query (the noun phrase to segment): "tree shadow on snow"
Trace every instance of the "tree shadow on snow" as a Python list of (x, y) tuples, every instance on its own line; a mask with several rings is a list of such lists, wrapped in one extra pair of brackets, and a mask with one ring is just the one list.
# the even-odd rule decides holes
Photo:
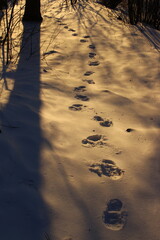
[(6, 240), (9, 239), (15, 240), (19, 239), (28, 240), (44, 239), (45, 232), (49, 226), (48, 208), (45, 204), (40, 192), (42, 180), (40, 173), (40, 151), (43, 139), (40, 124), (40, 117), (39, 115), (41, 106), (40, 93), (40, 24), (36, 23), (24, 23), (24, 28), (21, 47), (20, 57), (16, 72), (14, 74), (14, 87), (11, 92), (7, 105), (2, 109), (1, 116), (2, 132), (0, 136), (0, 150), (1, 154), (0, 171), (0, 185), (1, 189), (0, 206), (0, 239)]

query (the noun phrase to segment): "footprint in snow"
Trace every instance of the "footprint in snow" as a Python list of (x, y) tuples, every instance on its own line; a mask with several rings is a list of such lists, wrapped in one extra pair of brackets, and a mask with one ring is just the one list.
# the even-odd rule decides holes
[(92, 44), (88, 46), (90, 49), (95, 49), (96, 48), (94, 44)]
[(89, 35), (85, 35), (85, 36), (82, 37), (84, 38), (90, 38), (90, 36)]
[(75, 30), (71, 28), (67, 31), (75, 32), (77, 30)]
[(96, 55), (96, 53), (90, 52), (89, 54), (89, 58), (94, 58)]
[(73, 33), (72, 36), (78, 36), (78, 34), (77, 33)]
[(111, 93), (111, 91), (107, 90), (102, 90), (102, 92), (109, 93)]
[(119, 231), (119, 230), (123, 229), (124, 225), (126, 224), (127, 218), (127, 212), (122, 210), (123, 208), (123, 203), (118, 199), (111, 199), (107, 204), (106, 210), (103, 212), (103, 216), (102, 217), (103, 221), (108, 229), (115, 231)]
[(89, 66), (97, 66), (101, 63), (98, 61), (93, 61), (95, 62), (91, 62), (90, 61)]
[(90, 165), (90, 166), (89, 170), (94, 173), (95, 173), (100, 177), (104, 175), (105, 176), (109, 177), (113, 180), (117, 180), (121, 178), (123, 175), (124, 171), (117, 167), (115, 163), (113, 161), (104, 159), (101, 163), (98, 163)]
[(84, 76), (89, 76), (93, 74), (95, 72), (91, 71), (86, 71), (84, 74)]
[(127, 130), (126, 128), (126, 132), (133, 132), (135, 130), (131, 128), (128, 128)]
[(113, 122), (109, 120), (105, 120), (105, 121), (100, 122), (100, 125), (104, 127), (111, 127), (113, 124)]
[(75, 97), (75, 98), (80, 100), (83, 101), (89, 101), (89, 97), (85, 95), (80, 95), (78, 93)]
[(81, 42), (83, 43), (88, 42), (88, 40), (82, 39), (80, 39), (80, 43)]
[(93, 120), (98, 121), (101, 126), (106, 127), (111, 127), (113, 124), (114, 123), (110, 120), (109, 119), (105, 120), (101, 117), (96, 115), (96, 116), (93, 117)]
[(101, 117), (96, 115), (96, 116), (93, 117), (93, 120), (98, 121), (103, 121), (105, 120)]
[(89, 84), (94, 84), (96, 83), (92, 80), (88, 80), (86, 79), (81, 81), (86, 82)]
[(108, 139), (103, 135), (91, 135), (93, 136), (88, 136), (87, 138), (82, 140), (82, 146), (87, 147), (93, 147), (97, 146), (98, 147), (102, 147), (108, 144), (106, 142)]
[(78, 86), (80, 87), (75, 87), (74, 90), (76, 92), (82, 92), (86, 91), (86, 87), (84, 86)]
[(73, 111), (82, 111), (85, 107), (86, 109), (86, 106), (81, 104), (74, 104), (68, 108)]

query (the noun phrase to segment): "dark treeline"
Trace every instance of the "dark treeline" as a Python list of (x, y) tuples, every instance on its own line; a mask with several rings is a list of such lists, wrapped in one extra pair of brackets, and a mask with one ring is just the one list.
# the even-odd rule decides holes
[(160, 0), (102, 0), (103, 5), (104, 5), (109, 8), (113, 9), (117, 7), (121, 2), (126, 2), (126, 7), (128, 8), (128, 12), (131, 25), (132, 24), (136, 24), (139, 22), (143, 22), (149, 24), (158, 29), (160, 29)]
[(7, 7), (7, 0), (0, 0), (0, 10), (2, 10), (2, 9)]
[(109, 8), (113, 9), (117, 7), (118, 4), (122, 2), (122, 0), (103, 0), (99, 2), (102, 2), (102, 4)]
[(155, 28), (160, 29), (160, 0), (128, 0), (128, 4), (129, 16), (131, 24), (135, 24), (138, 22), (144, 22), (153, 25)]
[[(129, 19), (131, 24), (136, 24), (139, 22), (143, 22), (149, 24), (158, 29), (160, 29), (160, 0), (97, 0), (99, 1), (96, 1), (101, 3), (107, 7), (112, 9), (116, 8), (119, 4), (123, 2), (126, 3), (126, 7), (128, 10)], [(40, 0), (26, 0), (26, 4), (25, 13), (23, 19), (23, 20), (28, 21), (41, 21), (42, 19), (40, 12)], [(10, 0), (0, 0), (0, 9), (1, 9), (5, 8)], [(66, 2), (70, 3), (72, 6), (77, 5), (75, 4), (79, 2), (79, 0), (66, 0)], [(88, 1), (86, 0), (81, 1), (81, 5), (83, 1)]]
[(9, 7), (7, 6), (11, 6), (15, 5), (16, 2), (18, 2), (18, 0), (0, 0), (0, 10), (6, 9)]

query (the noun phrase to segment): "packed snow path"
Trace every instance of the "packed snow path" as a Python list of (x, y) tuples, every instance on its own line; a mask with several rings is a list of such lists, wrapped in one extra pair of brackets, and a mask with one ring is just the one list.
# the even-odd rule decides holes
[[(42, 1), (43, 22), (41, 26), (36, 24), (24, 24), (24, 30), (22, 38), (22, 51), (17, 65), (11, 65), (6, 72), (6, 78), (8, 89), (3, 89), (1, 96), (1, 123), (0, 146), (1, 157), (0, 166), (0, 185), (1, 189), (0, 206), (0, 240), (95, 240), (159, 240), (159, 207), (159, 163), (160, 119), (159, 108), (160, 104), (159, 61), (159, 52), (143, 35), (137, 28), (118, 21), (115, 14), (98, 4), (86, 5), (84, 9), (80, 5), (77, 11), (66, 9), (64, 4), (61, 9), (56, 1)], [(4, 87), (1, 79), (1, 89)]]

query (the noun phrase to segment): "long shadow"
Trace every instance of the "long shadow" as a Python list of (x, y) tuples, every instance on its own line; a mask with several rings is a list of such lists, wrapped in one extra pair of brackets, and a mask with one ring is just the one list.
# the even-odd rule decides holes
[(13, 76), (14, 82), (14, 86), (9, 98), (8, 102), (1, 112), (1, 118), (2, 132), (0, 135), (0, 187), (1, 191), (0, 198), (0, 239), (6, 240), (10, 239), (15, 240), (21, 239), (26, 240), (38, 240), (45, 239), (44, 235), (48, 228), (49, 230), (49, 222), (48, 211), (41, 194), (41, 189), (42, 179), (40, 173), (40, 151), (43, 140), (40, 123), (40, 117), (39, 115), (41, 106), (40, 93), (40, 24), (36, 23), (25, 23), (22, 39), (20, 57), (17, 69)]

